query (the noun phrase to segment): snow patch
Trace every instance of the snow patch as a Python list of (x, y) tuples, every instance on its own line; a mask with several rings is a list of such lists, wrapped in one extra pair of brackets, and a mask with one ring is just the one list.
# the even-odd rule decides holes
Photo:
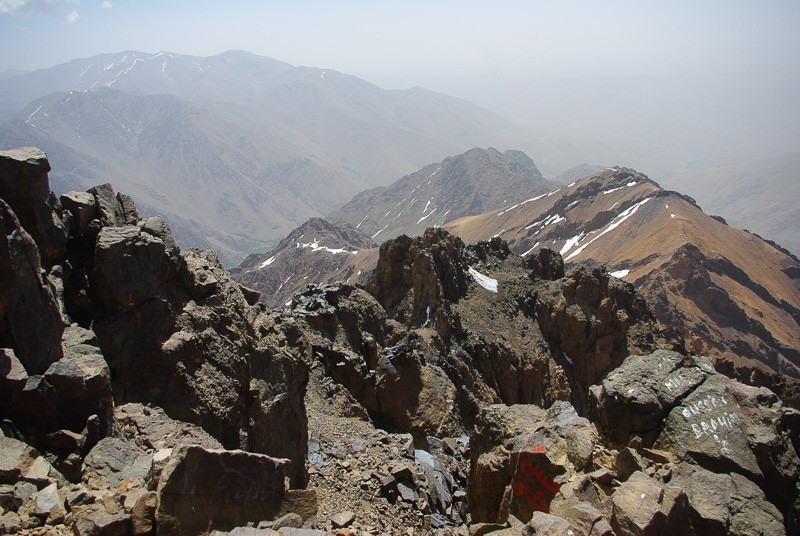
[(265, 268), (274, 262), (275, 262), (275, 258), (278, 255), (274, 255), (260, 264), (262, 265), (257, 268), (260, 270), (263, 268)]
[(573, 182), (571, 183), (566, 187), (569, 188), (573, 187), (576, 183), (577, 182)]
[(584, 237), (584, 233), (582, 232), (578, 235), (574, 236), (566, 241), (560, 252), (562, 256), (574, 247), (579, 244), (581, 239)]
[(676, 214), (672, 213), (671, 212), (670, 217), (674, 219), (675, 217), (675, 215)]
[(469, 267), (468, 271), (478, 285), (491, 292), (496, 293), (498, 292), (498, 281), (480, 273), (473, 268)]
[(521, 254), (522, 257), (524, 257), (528, 255), (529, 254), (540, 245), (540, 242), (536, 242), (533, 247)]
[(560, 188), (557, 189), (553, 191), (548, 193), (547, 195), (548, 197), (551, 196), (560, 191)]
[(430, 213), (421, 217), (417, 222), (417, 224), (421, 223), (423, 221), (436, 212), (436, 211), (435, 207)]
[(630, 273), (630, 269), (623, 269), (621, 270), (620, 270), (609, 273), (610, 276), (621, 279), (622, 278), (626, 276)]
[(607, 233), (612, 231), (621, 225), (625, 221), (638, 211), (639, 208), (651, 200), (653, 198), (647, 198), (642, 201), (628, 208), (615, 217), (612, 221), (606, 228), (590, 241), (581, 246), (572, 253), (564, 260), (567, 261), (581, 253), (584, 249)]
[(307, 243), (297, 243), (297, 248), (301, 248), (305, 249), (309, 248), (313, 251), (325, 251), (330, 253), (334, 255), (341, 253), (357, 253), (357, 251), (349, 251), (343, 248), (331, 248), (324, 246), (320, 246), (318, 240), (315, 238), (313, 242)]

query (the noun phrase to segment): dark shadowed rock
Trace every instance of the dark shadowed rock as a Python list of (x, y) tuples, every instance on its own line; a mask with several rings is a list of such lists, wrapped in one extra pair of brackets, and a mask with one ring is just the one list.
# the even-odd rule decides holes
[(73, 232), (78, 235), (82, 235), (86, 233), (92, 220), (97, 218), (97, 204), (94, 195), (88, 192), (69, 192), (60, 196), (62, 207), (72, 215), (74, 226)]
[(548, 248), (543, 248), (525, 258), (524, 266), (531, 271), (531, 277), (548, 280), (555, 280), (563, 278), (565, 275), (563, 258), (560, 254)]
[(39, 253), (31, 236), (23, 229), (9, 205), (0, 198), (0, 218), (4, 231), (0, 248), (0, 270), (5, 270), (0, 276), (0, 321), (0, 345), (14, 349), (16, 355), (29, 374), (42, 374), (50, 364), (61, 358), (61, 336), (64, 325), (57, 303), (42, 275)]
[(229, 530), (246, 524), (274, 518), (279, 511), (285, 494), (284, 483), (288, 461), (257, 454), (240, 451), (207, 450), (197, 446), (183, 447), (174, 454), (163, 474), (158, 489), (159, 498), (156, 518), (159, 534), (198, 534), (214, 530)]
[(38, 149), (28, 147), (6, 151), (0, 151), (0, 198), (6, 201), (17, 215), (22, 226), (33, 238), (38, 248), (43, 263), (47, 268), (63, 255), (66, 245), (67, 233), (59, 215), (61, 207), (55, 197), (50, 191), (48, 176), (50, 165), (44, 152)]

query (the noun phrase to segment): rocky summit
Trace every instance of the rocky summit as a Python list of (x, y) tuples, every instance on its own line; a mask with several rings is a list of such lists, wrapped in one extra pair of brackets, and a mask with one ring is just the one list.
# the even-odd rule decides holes
[[(560, 254), (545, 247), (520, 257), (500, 238), (470, 244), (442, 229), (428, 229), (417, 237), (399, 236), (380, 245), (374, 269), (361, 274), (358, 285), (345, 282), (310, 285), (288, 299), (285, 307), (270, 310), (259, 304), (259, 294), (232, 279), (213, 252), (180, 249), (162, 218), (141, 218), (132, 199), (105, 185), (56, 197), (48, 190), (49, 161), (41, 151), (28, 148), (0, 152), (0, 390), (0, 533), (51, 534), (229, 534), (233, 535), (524, 534), (622, 535), (797, 534), (800, 530), (800, 414), (766, 387), (742, 383), (718, 372), (710, 358), (689, 353), (680, 334), (664, 326), (632, 284), (611, 276), (602, 265), (566, 267)], [(288, 241), (281, 255), (299, 249)]]

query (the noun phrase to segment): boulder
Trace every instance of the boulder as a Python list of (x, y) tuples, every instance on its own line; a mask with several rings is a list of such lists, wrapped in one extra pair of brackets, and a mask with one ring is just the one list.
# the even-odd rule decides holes
[(133, 201), (130, 197), (124, 194), (115, 193), (112, 186), (108, 183), (94, 187), (87, 191), (94, 196), (97, 208), (97, 216), (102, 226), (115, 226), (134, 225), (141, 219)]
[(610, 524), (617, 535), (621, 536), (626, 535), (697, 534), (690, 521), (690, 509), (687, 496), (679, 487), (666, 486), (640, 472), (635, 473), (614, 492), (610, 499), (608, 507)]
[(703, 468), (686, 463), (680, 463), (670, 483), (684, 490), (688, 497), (691, 511), (691, 522), (697, 534), (712, 536), (720, 535), (771, 534), (782, 534), (785, 530), (783, 517), (778, 509), (766, 499), (763, 491), (742, 475), (735, 473), (726, 474), (714, 473)]
[(572, 533), (571, 527), (568, 521), (562, 518), (539, 511), (537, 511), (532, 514), (531, 520), (520, 530), (520, 534), (527, 535), (560, 536)]
[(251, 522), (273, 519), (280, 511), (285, 494), (284, 481), (289, 461), (241, 451), (210, 450), (195, 446), (188, 446), (180, 449), (174, 454), (163, 474), (158, 487), (158, 504), (156, 517), (159, 534), (198, 534), (216, 530), (228, 531)]
[(102, 510), (91, 510), (77, 514), (73, 529), (75, 536), (129, 536), (131, 533), (131, 519), (129, 515), (121, 513), (114, 514), (108, 513)]
[(42, 488), (53, 483), (62, 485), (66, 483), (62, 475), (43, 457), (36, 450), (24, 443), (12, 438), (0, 436), (0, 484), (14, 484), (21, 481), (32, 483)]
[(585, 419), (578, 416), (570, 403), (557, 402), (548, 411), (532, 405), (501, 406), (492, 404), (479, 414), (474, 431), (470, 439), (470, 475), (467, 492), (468, 506), (474, 522), (504, 522), (510, 513), (524, 522), (530, 520), (535, 511), (549, 512), (550, 504), (562, 485), (588, 466), (597, 437), (594, 427)]
[(23, 229), (9, 205), (0, 198), (0, 221), (5, 232), (0, 240), (0, 325), (0, 344), (14, 350), (16, 356), (30, 375), (43, 374), (48, 366), (62, 357), (61, 340), (64, 324), (59, 308), (49, 287), (43, 278), (39, 252), (31, 236)]
[(162, 240), (133, 225), (118, 227), (105, 227), (99, 232), (95, 252), (94, 279), (92, 287), (95, 304), (103, 310), (118, 312), (125, 312), (140, 305), (159, 291), (162, 284), (173, 274), (166, 253), (166, 246)]
[(94, 489), (103, 489), (118, 490), (122, 485), (129, 486), (136, 484), (143, 485), (147, 483), (153, 467), (153, 461), (152, 456), (143, 451), (132, 442), (113, 437), (106, 437), (97, 443), (84, 460), (83, 473), (83, 483)]
[(97, 416), (102, 426), (101, 435), (105, 436), (110, 431), (113, 412), (113, 402), (110, 371), (106, 362), (97, 348), (98, 353), (82, 354), (71, 352), (67, 356), (52, 364), (44, 374), (44, 378), (54, 388), (59, 406), (58, 419), (58, 427), (78, 432), (84, 429), (89, 418), (93, 415)]
[(765, 388), (747, 386), (716, 373), (706, 358), (682, 356), (673, 352), (659, 351), (646, 356), (631, 356), (599, 385), (591, 388), (592, 414), (613, 445), (637, 444), (641, 455), (662, 459), (666, 456), (678, 462), (686, 462), (719, 475), (737, 474), (751, 481), (782, 514), (787, 532), (791, 532), (800, 526), (800, 491), (796, 485), (800, 474), (800, 459), (796, 450), (797, 438), (794, 411), (785, 409), (777, 396)]
[(38, 149), (28, 147), (0, 152), (0, 196), (18, 216), (20, 224), (31, 236), (37, 247), (42, 264), (46, 267), (52, 266), (64, 253), (66, 247), (67, 233), (59, 215), (61, 208), (55, 197), (50, 191), (48, 173), (51, 169), (45, 153)]
[(613, 371), (599, 384), (590, 388), (590, 402), (592, 414), (610, 441), (612, 446), (621, 447), (628, 444), (632, 436), (644, 437), (646, 443), (652, 444), (655, 433), (669, 412), (689, 393), (714, 373), (710, 361), (701, 357), (685, 357), (678, 353), (666, 350), (658, 350), (648, 355), (635, 355), (626, 358), (622, 366)]
[(97, 218), (97, 203), (94, 195), (88, 192), (69, 192), (60, 196), (61, 205), (72, 215), (75, 226), (75, 234), (82, 235), (86, 233), (89, 227), (90, 222)]

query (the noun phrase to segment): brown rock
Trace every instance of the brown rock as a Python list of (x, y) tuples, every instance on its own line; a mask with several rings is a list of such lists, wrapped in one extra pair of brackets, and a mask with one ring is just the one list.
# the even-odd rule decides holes
[(195, 534), (212, 530), (228, 530), (265, 519), (270, 519), (279, 513), (285, 495), (284, 482), (288, 461), (271, 458), (267, 456), (239, 451), (208, 450), (195, 446), (187, 446), (175, 452), (163, 474), (158, 487), (158, 505), (155, 517), (160, 534)]

